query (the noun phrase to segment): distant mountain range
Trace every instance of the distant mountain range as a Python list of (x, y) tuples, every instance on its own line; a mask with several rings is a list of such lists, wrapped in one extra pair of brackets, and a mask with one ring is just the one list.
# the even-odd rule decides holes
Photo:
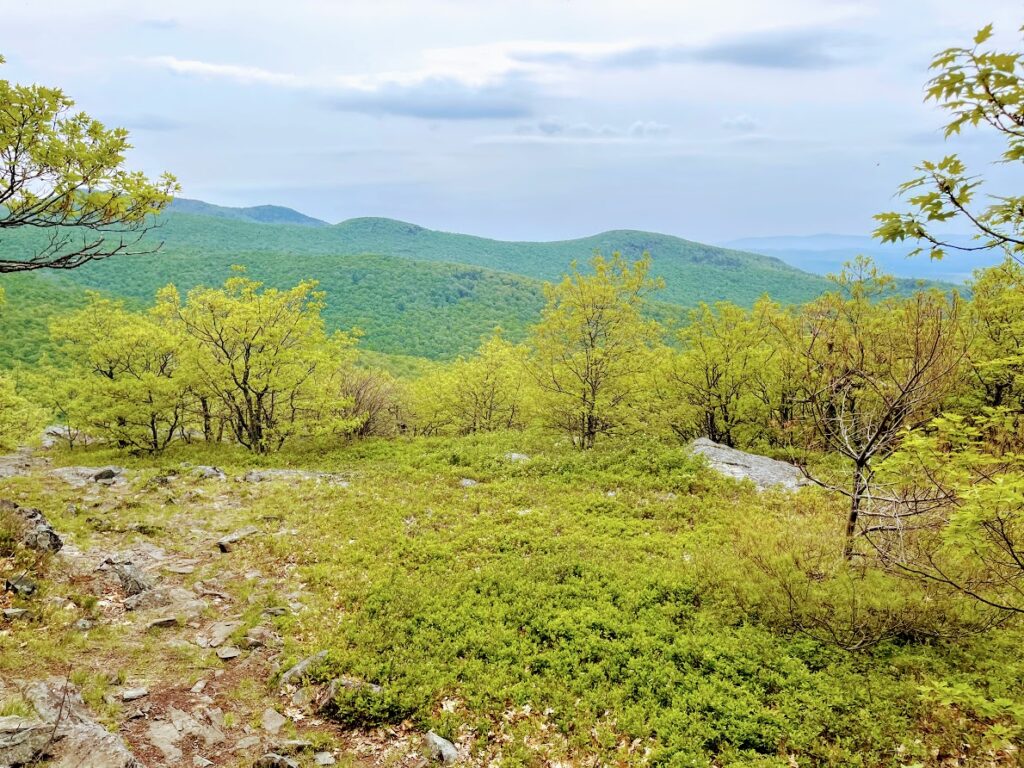
[[(386, 218), (356, 218), (333, 225), (277, 205), (234, 208), (178, 198), (149, 237), (164, 242), (158, 254), (110, 259), (62, 274), (40, 272), (1, 279), (10, 300), (3, 319), (15, 337), (36, 339), (23, 347), (0, 344), (0, 366), (12, 358), (30, 359), (45, 339), (45, 322), (53, 307), (70, 307), (82, 301), (85, 287), (145, 304), (151, 301), (157, 289), (172, 282), (183, 292), (195, 286), (221, 284), (234, 264), (245, 265), (253, 277), (282, 288), (312, 277), (326, 293), (325, 318), (331, 327), (363, 330), (363, 348), (389, 354), (444, 359), (472, 352), (484, 336), (500, 325), (511, 339), (522, 338), (540, 313), (543, 281), (557, 281), (575, 260), (584, 265), (594, 252), (620, 252), (632, 259), (649, 250), (655, 275), (666, 280), (652, 311), (667, 323), (681, 322), (687, 307), (724, 300), (748, 306), (765, 294), (783, 303), (802, 303), (829, 289), (825, 277), (786, 263), (779, 255), (796, 253), (806, 269), (836, 270), (843, 260), (834, 254), (861, 251), (848, 241), (794, 238), (746, 241), (748, 250), (707, 245), (664, 234), (618, 229), (579, 239), (551, 242), (510, 242), (432, 230)], [(4, 233), (0, 253), (26, 253), (39, 233)], [(751, 252), (767, 243), (775, 253)]]
[[(828, 234), (819, 235), (748, 238), (729, 241), (724, 246), (778, 258), (790, 265), (806, 271), (822, 274), (837, 272), (844, 264), (860, 254), (870, 256), (885, 273), (904, 278), (916, 278), (955, 283), (962, 283), (969, 279), (974, 270), (1000, 263), (1002, 255), (995, 251), (964, 253), (952, 251), (942, 260), (933, 260), (925, 253), (912, 257), (907, 256), (916, 247), (912, 244), (882, 244), (870, 237)], [(976, 241), (965, 235), (952, 234), (947, 236), (952, 243), (963, 246), (976, 245)]]

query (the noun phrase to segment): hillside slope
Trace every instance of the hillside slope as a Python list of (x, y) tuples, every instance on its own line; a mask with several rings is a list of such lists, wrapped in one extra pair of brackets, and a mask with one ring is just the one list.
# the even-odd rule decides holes
[(259, 223), (245, 220), (173, 211), (164, 216), (154, 236), (163, 241), (167, 256), (183, 253), (258, 253), (303, 256), (371, 253), (427, 261), (473, 265), (543, 280), (557, 280), (573, 260), (585, 262), (597, 248), (606, 254), (617, 251), (634, 258), (646, 250), (652, 254), (655, 274), (664, 278), (667, 286), (660, 296), (665, 301), (691, 307), (701, 301), (729, 300), (747, 305), (766, 293), (783, 302), (803, 302), (820, 293), (827, 285), (824, 278), (795, 269), (776, 258), (695, 243), (671, 236), (630, 230), (617, 230), (574, 240), (550, 242), (506, 242), (460, 234), (441, 232), (394, 220), (375, 218), (352, 219), (330, 227)]

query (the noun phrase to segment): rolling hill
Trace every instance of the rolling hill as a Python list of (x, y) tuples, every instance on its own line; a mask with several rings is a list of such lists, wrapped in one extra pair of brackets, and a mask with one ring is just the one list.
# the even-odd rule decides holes
[[(94, 289), (146, 303), (163, 284), (174, 283), (182, 292), (200, 284), (221, 284), (233, 264), (246, 265), (252, 276), (274, 286), (289, 286), (305, 278), (316, 278), (327, 295), (326, 319), (331, 327), (364, 331), (363, 347), (387, 354), (446, 359), (475, 350), (481, 337), (500, 325), (511, 339), (522, 338), (542, 306), (542, 281), (558, 280), (573, 260), (584, 262), (597, 250), (635, 257), (648, 250), (653, 256), (653, 272), (667, 282), (653, 311), (663, 320), (674, 322), (698, 302), (728, 300), (748, 306), (765, 293), (784, 303), (804, 302), (828, 287), (825, 278), (791, 267), (778, 258), (702, 244), (667, 235), (629, 230), (615, 230), (580, 239), (552, 242), (508, 242), (433, 230), (386, 218), (356, 218), (332, 226), (284, 207), (227, 208), (193, 200), (178, 199), (149, 237), (164, 244), (158, 254), (113, 259), (61, 274), (41, 273), (1, 279), (11, 305), (0, 321), (7, 329), (6, 338), (24, 340), (0, 347), (0, 364), (33, 358), (45, 337), (45, 308), (74, 305), (82, 300), (82, 289)], [(5, 233), (0, 252), (16, 254), (31, 248), (33, 233)]]

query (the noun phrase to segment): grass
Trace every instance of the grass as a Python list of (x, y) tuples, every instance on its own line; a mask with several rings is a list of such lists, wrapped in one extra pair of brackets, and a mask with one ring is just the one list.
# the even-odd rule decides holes
[[(538, 434), (500, 434), (481, 437), (358, 442), (326, 452), (290, 453), (261, 462), (342, 472), (351, 480), (347, 487), (312, 482), (251, 484), (180, 479), (172, 485), (175, 504), (152, 478), (185, 462), (218, 464), (235, 477), (258, 460), (242, 451), (182, 447), (155, 459), (92, 449), (54, 455), (57, 463), (98, 465), (113, 460), (139, 470), (133, 502), (113, 507), (106, 515), (126, 541), (135, 536), (180, 549), (173, 515), (190, 505), (196, 515), (212, 514), (214, 498), (229, 497), (234, 503), (208, 520), (215, 530), (256, 523), (262, 532), (232, 553), (229, 573), (197, 572), (194, 578), (225, 578), (248, 627), (258, 620), (261, 606), (296, 601), (302, 608), (273, 621), (286, 642), (281, 667), (324, 648), (330, 652), (321, 680), (345, 674), (383, 687), (347, 689), (336, 698), (330, 716), (348, 728), (408, 723), (443, 734), (472, 749), (479, 760), (514, 765), (565, 763), (707, 766), (938, 766), (946, 755), (966, 755), (963, 765), (992, 765), (1016, 736), (1014, 707), (1024, 686), (1019, 628), (1010, 627), (958, 642), (888, 642), (854, 655), (774, 626), (730, 601), (725, 577), (737, 564), (725, 532), (738, 526), (765, 532), (777, 521), (838, 513), (825, 495), (811, 488), (793, 497), (719, 479), (679, 447), (641, 441), (609, 443), (585, 454)], [(85, 543), (101, 533), (31, 481), (10, 481), (28, 501), (37, 500), (54, 511), (57, 525)], [(47, 659), (88, 652), (81, 644), (53, 650), (43, 632), (27, 646)], [(117, 638), (100, 634), (89, 653), (113, 652)], [(241, 685), (238, 697), (256, 701), (263, 683)], [(128, 529), (138, 519), (157, 524), (149, 538)], [(184, 668), (203, 661), (184, 654), (166, 662)], [(252, 581), (238, 578), (252, 568), (272, 574)], [(528, 462), (509, 461), (510, 451), (529, 454)], [(154, 648), (144, 644), (131, 652), (140, 659)]]

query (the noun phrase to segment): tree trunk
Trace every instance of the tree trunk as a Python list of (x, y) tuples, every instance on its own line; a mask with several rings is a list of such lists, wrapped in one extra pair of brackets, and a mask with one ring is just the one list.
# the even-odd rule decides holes
[(844, 557), (848, 560), (852, 559), (853, 551), (853, 544), (856, 533), (856, 528), (863, 500), (868, 490), (869, 480), (870, 475), (866, 463), (857, 462), (854, 469), (853, 488), (850, 504), (850, 508), (846, 527), (844, 549)]

